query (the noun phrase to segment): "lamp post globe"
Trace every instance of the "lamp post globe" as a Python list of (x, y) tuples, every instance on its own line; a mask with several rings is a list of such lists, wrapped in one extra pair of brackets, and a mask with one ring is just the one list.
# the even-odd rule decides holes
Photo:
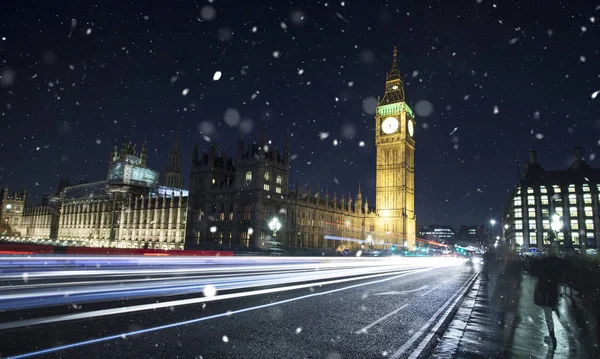
[(277, 232), (278, 231), (280, 230), (282, 225), (280, 221), (279, 221), (277, 217), (273, 217), (268, 223), (269, 228), (273, 233), (273, 237), (275, 237)]

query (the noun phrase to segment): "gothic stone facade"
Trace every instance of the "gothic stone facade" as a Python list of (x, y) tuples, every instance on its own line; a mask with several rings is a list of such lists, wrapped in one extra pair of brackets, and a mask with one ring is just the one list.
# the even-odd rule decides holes
[[(124, 141), (120, 152), (115, 144), (109, 156), (109, 172), (105, 181), (70, 186), (63, 181), (56, 193), (48, 197), (43, 205), (26, 207), (20, 217), (18, 235), (29, 238), (48, 238), (76, 245), (98, 247), (173, 249), (184, 249), (186, 220), (187, 216), (188, 198), (183, 195), (183, 190), (167, 187), (153, 186), (152, 179), (156, 172), (146, 168), (146, 150), (143, 146), (141, 153), (137, 153), (134, 146)], [(132, 173), (131, 179), (119, 176), (119, 169), (125, 167), (124, 173)]]
[[(308, 187), (302, 193), (296, 185), (295, 191), (288, 191), (290, 150), (288, 141), (283, 152), (261, 140), (245, 148), (244, 139), (240, 137), (234, 166), (234, 159), (218, 154), (213, 144), (206, 153), (199, 154), (196, 149), (193, 157), (190, 187), (190, 214), (188, 218), (188, 247), (202, 246), (207, 244), (266, 249), (279, 244), (289, 249), (300, 248), (326, 249), (359, 248), (374, 230), (375, 215), (362, 200), (360, 188), (355, 201), (334, 195), (332, 199), (326, 191), (324, 197), (320, 190), (313, 194)], [(282, 225), (281, 230), (275, 233), (268, 227), (268, 222), (276, 217)]]
[[(282, 153), (263, 139), (245, 148), (244, 141), (240, 137), (235, 159), (218, 154), (213, 144), (207, 153), (199, 154), (196, 148), (193, 154), (190, 188), (190, 215), (188, 219), (188, 243), (189, 247), (207, 244), (263, 248), (279, 243), (288, 248), (317, 248), (322, 249), (359, 248), (369, 246), (389, 248), (392, 244), (414, 248), (416, 237), (414, 162), (415, 141), (414, 134), (416, 125), (413, 112), (405, 101), (404, 87), (397, 64), (397, 53), (395, 49), (392, 68), (386, 77), (385, 95), (378, 102), (375, 119), (375, 141), (377, 149), (376, 166), (376, 209), (369, 209), (359, 190), (354, 201), (343, 196), (338, 200), (336, 193), (331, 200), (327, 192), (323, 195), (319, 189), (314, 195), (308, 188), (301, 193), (297, 186), (295, 191), (289, 192), (289, 140)], [(268, 227), (268, 222), (276, 217), (282, 225), (280, 231), (274, 234)]]

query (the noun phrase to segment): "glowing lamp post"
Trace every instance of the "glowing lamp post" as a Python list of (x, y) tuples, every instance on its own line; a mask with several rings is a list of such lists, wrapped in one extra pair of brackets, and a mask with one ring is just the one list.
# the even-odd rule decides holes
[(556, 213), (552, 215), (551, 229), (552, 229), (555, 235), (555, 238), (558, 238), (558, 232), (560, 232), (562, 230), (563, 226), (563, 222), (558, 214), (557, 215)]
[(277, 217), (273, 217), (268, 223), (269, 230), (270, 229), (273, 233), (273, 237), (275, 237), (278, 230), (279, 231), (281, 229), (282, 225), (280, 221), (279, 221)]
[(212, 238), (214, 242), (215, 239), (215, 232), (217, 231), (217, 227), (215, 226), (211, 226), (210, 229), (211, 234), (212, 232)]

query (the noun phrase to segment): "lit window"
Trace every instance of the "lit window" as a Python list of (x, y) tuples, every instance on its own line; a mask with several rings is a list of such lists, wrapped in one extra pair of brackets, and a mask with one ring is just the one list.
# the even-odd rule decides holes
[(221, 221), (224, 221), (225, 217), (225, 214), (224, 213), (220, 213), (219, 218)]
[(531, 195), (527, 197), (527, 202), (528, 206), (534, 206), (535, 204), (535, 197)]
[(577, 217), (578, 213), (577, 212), (577, 207), (570, 207), (569, 209), (569, 213), (570, 217)]
[(588, 217), (593, 217), (593, 211), (591, 206), (587, 206), (585, 207), (584, 208), (585, 216)]
[(582, 187), (583, 192), (590, 192), (590, 189), (588, 184), (583, 184)]
[(542, 197), (541, 195), (541, 204), (544, 205), (548, 205), (549, 203), (548, 197), (547, 195), (543, 195)]
[(268, 181), (270, 180), (270, 174), (269, 172), (265, 172), (264, 177), (265, 180)]
[(522, 213), (522, 209), (520, 208), (515, 208), (514, 211), (514, 217), (517, 218), (522, 218), (523, 214)]
[(583, 195), (583, 200), (584, 204), (591, 204), (592, 202), (591, 194), (587, 193)]
[(547, 188), (544, 186), (540, 186), (540, 192), (543, 194), (547, 193)]
[(542, 235), (542, 239), (543, 237), (544, 242), (548, 244), (550, 242), (545, 239), (548, 238), (548, 232), (543, 232)]
[(233, 214), (231, 211), (229, 214), (228, 220), (231, 221), (233, 220)]
[(579, 232), (575, 231), (576, 232), (571, 232), (571, 235), (573, 244), (574, 244), (578, 245), (582, 243), (580, 243)]
[(534, 192), (533, 188), (528, 188), (527, 191), (528, 194), (533, 194)]
[(518, 245), (522, 246), (523, 244), (523, 233), (521, 232), (515, 232), (515, 240)]
[(247, 172), (246, 172), (245, 176), (245, 180), (247, 181), (251, 181), (252, 179), (252, 173), (253, 172), (249, 171)]
[(586, 237), (588, 241), (588, 244), (593, 243), (594, 233), (592, 232), (586, 232)]
[(569, 203), (572, 204), (576, 204), (577, 202), (576, 194), (569, 194)]
[(276, 192), (277, 194), (281, 194), (282, 192), (281, 188), (280, 187), (276, 187)]
[(570, 223), (571, 230), (577, 230), (579, 229), (578, 220), (574, 219), (576, 220), (571, 220)]
[(575, 191), (575, 186), (576, 185), (573, 184), (569, 185), (568, 190), (569, 193), (574, 193)]
[(214, 177), (212, 180), (212, 184), (215, 184), (216, 183), (216, 179)]
[(521, 204), (521, 198), (520, 196), (516, 196), (515, 198), (514, 196), (513, 202), (514, 206), (521, 206), (522, 202)]
[(554, 193), (561, 193), (561, 189), (560, 186), (556, 185), (553, 185), (553, 189)]
[(523, 224), (522, 220), (517, 220), (513, 223), (515, 224), (515, 229), (520, 230), (524, 229), (523, 228)]
[(543, 208), (541, 210), (542, 212), (542, 216), (545, 217), (549, 217), (549, 209), (547, 208)]
[[(516, 194), (521, 194), (521, 188), (519, 187), (517, 187), (517, 191)], [(600, 189), (600, 184), (599, 186), (599, 191)]]
[(550, 225), (549, 220), (543, 220), (542, 223), (543, 229), (546, 230), (550, 229)]
[(528, 208), (528, 217), (531, 218), (535, 218), (536, 216), (535, 208)]
[(562, 207), (556, 207), (555, 210), (556, 214), (557, 214), (561, 217), (565, 216), (564, 215), (564, 212)]
[(564, 241), (564, 232), (558, 232), (557, 235), (558, 240), (560, 241)]
[(594, 224), (592, 219), (586, 219), (585, 222), (585, 226), (586, 230), (593, 230), (594, 228)]
[(276, 183), (281, 185), (282, 183), (282, 178), (281, 176), (277, 176), (276, 179)]
[(529, 235), (529, 241), (530, 245), (537, 245), (537, 233), (535, 232), (530, 232)]
[(529, 229), (531, 230), (535, 230), (536, 228), (536, 221), (534, 220), (530, 220), (528, 221)]
[(263, 188), (265, 191), (269, 191), (270, 189), (270, 188), (269, 184), (265, 184), (264, 183)]

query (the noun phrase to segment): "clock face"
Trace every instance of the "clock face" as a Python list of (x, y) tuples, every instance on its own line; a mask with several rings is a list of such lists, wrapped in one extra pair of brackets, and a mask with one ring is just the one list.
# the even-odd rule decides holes
[(399, 126), (398, 120), (394, 117), (387, 117), (381, 124), (382, 131), (386, 134), (391, 134), (397, 131)]
[(413, 137), (414, 133), (414, 124), (412, 120), (408, 120), (408, 126), (407, 124), (409, 136), (412, 137)]

